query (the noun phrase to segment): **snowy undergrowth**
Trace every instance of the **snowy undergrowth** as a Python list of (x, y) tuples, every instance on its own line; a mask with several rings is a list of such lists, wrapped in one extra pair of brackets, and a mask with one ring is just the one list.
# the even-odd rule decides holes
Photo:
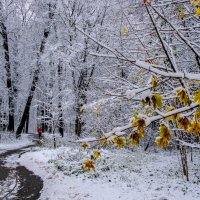
[(158, 199), (177, 200), (188, 199), (195, 200), (200, 199), (200, 177), (198, 177), (200, 173), (199, 152), (194, 152), (194, 162), (190, 164), (190, 181), (188, 182), (183, 180), (180, 164), (180, 159), (179, 154), (175, 152), (171, 153), (169, 152), (149, 153), (145, 152), (139, 148), (136, 148), (132, 151), (124, 149), (120, 150), (114, 149), (105, 149), (101, 150), (102, 157), (95, 162), (96, 171), (91, 173), (84, 172), (82, 165), (89, 158), (93, 151), (91, 150), (85, 150), (68, 145), (68, 147), (61, 147), (55, 150), (44, 149), (40, 151), (27, 153), (21, 157), (20, 162), (25, 165), (43, 178), (45, 185), (41, 199), (52, 199), (57, 197), (59, 190), (59, 199), (101, 199), (110, 200), (114, 199), (131, 200), (145, 200), (143, 199), (151, 200)]
[(16, 135), (12, 133), (2, 132), (0, 132), (0, 153), (2, 153), (6, 150), (11, 150), (17, 148), (18, 148), (32, 144), (33, 144), (32, 139), (32, 138), (31, 134), (22, 134), (21, 137), (22, 138), (16, 139)]

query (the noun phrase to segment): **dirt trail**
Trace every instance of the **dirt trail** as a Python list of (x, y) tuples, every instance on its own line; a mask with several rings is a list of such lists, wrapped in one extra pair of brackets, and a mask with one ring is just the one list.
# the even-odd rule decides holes
[[(8, 199), (17, 200), (35, 200), (39, 199), (40, 195), (40, 193), (43, 187), (43, 183), (42, 179), (38, 176), (37, 177), (34, 173), (27, 169), (23, 166), (19, 165), (20, 164), (16, 162), (17, 166), (11, 167), (6, 166), (6, 158), (7, 158), (12, 155), (16, 155), (19, 157), (24, 153), (30, 150), (30, 148), (34, 146), (35, 145), (31, 145), (29, 146), (13, 150), (10, 150), (2, 154), (0, 154), (0, 182), (6, 181), (6, 180), (9, 175), (9, 174), (14, 173), (16, 174), (16, 179), (18, 182), (19, 187), (18, 188), (17, 192), (13, 195), (16, 197), (9, 198), (9, 195), (3, 198), (0, 198), (0, 200), (10, 200)], [(0, 196), (4, 196), (7, 194), (0, 194)]]

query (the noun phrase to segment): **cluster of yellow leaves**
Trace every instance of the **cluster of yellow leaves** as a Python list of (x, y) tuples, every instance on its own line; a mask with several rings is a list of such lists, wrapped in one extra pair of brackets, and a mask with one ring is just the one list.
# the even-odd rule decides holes
[(187, 92), (185, 89), (180, 89), (176, 91), (177, 95), (179, 98), (180, 102), (184, 104), (185, 105), (191, 106), (189, 105), (191, 105), (191, 101)]
[(127, 145), (126, 142), (126, 138), (124, 137), (116, 137), (114, 140), (114, 144), (116, 144), (120, 150), (122, 147), (123, 147)]
[(162, 100), (162, 96), (158, 94), (154, 94), (151, 99), (152, 99), (152, 101), (154, 109), (158, 108), (162, 108), (163, 104)]
[(156, 138), (156, 142), (159, 147), (161, 147), (166, 150), (166, 149), (169, 144), (172, 137), (171, 131), (169, 129), (165, 124), (161, 124), (160, 129), (159, 127), (160, 132), (160, 136)]
[(144, 130), (146, 126), (146, 123), (144, 119), (140, 118), (134, 118), (136, 119), (132, 122), (132, 126), (135, 128), (137, 128), (137, 131), (133, 133), (131, 133), (129, 138), (130, 142), (132, 145), (139, 144), (141, 138), (143, 138), (145, 134), (145, 130)]
[(178, 128), (182, 128), (187, 131), (192, 133), (197, 136), (200, 136), (200, 121), (199, 123), (200, 115), (200, 111), (196, 111), (194, 115), (194, 120), (190, 120), (186, 117), (184, 116), (180, 116), (178, 119)]
[(194, 102), (197, 102), (200, 106), (200, 89), (196, 91), (194, 95)]
[(154, 109), (158, 108), (162, 108), (163, 104), (162, 96), (158, 94), (154, 94), (151, 98), (147, 96), (145, 99), (142, 99), (142, 103), (145, 107), (145, 105), (149, 105), (149, 107), (152, 103)]
[(83, 166), (86, 171), (89, 172), (92, 170), (95, 171), (95, 167), (94, 163), (95, 165), (94, 160), (95, 160), (101, 157), (101, 153), (99, 151), (95, 151), (91, 156), (91, 159), (89, 159), (84, 162), (84, 166)]
[(84, 164), (84, 169), (88, 171), (86, 172), (90, 172), (91, 170), (95, 171), (94, 161), (90, 159), (89, 159), (85, 161)]
[(196, 7), (195, 14), (196, 12), (196, 16), (200, 16), (200, 0), (191, 0), (191, 4)]

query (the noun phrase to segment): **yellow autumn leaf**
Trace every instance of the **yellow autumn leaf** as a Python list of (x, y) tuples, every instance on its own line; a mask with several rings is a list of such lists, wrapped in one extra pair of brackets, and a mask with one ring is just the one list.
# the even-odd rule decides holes
[(151, 80), (153, 88), (156, 90), (158, 86), (158, 80), (154, 77), (153, 76)]
[(169, 145), (170, 141), (165, 138), (159, 137), (156, 138), (156, 143), (158, 147), (162, 147), (165, 151), (168, 145)]
[(89, 146), (87, 143), (84, 143), (81, 145), (84, 149), (85, 150), (90, 147)]
[(184, 128), (184, 130), (187, 130), (191, 123), (190, 124), (190, 119), (189, 121), (187, 117), (182, 117), (181, 115), (178, 119), (178, 128)]
[(179, 89), (181, 90), (177, 90), (176, 93), (179, 98), (180, 102), (184, 104), (185, 105), (191, 106), (189, 105), (191, 105), (191, 101), (187, 92), (185, 89)]
[(85, 161), (84, 164), (84, 169), (88, 171), (89, 173), (91, 170), (95, 171), (94, 161), (89, 159)]
[(162, 145), (162, 137), (158, 136), (157, 138), (156, 136), (156, 141), (155, 141), (158, 147), (161, 147)]
[(199, 5), (200, 7), (200, 0), (191, 0), (191, 4), (196, 7), (197, 6)]
[(140, 140), (140, 138), (138, 134), (136, 133), (131, 133), (129, 137), (129, 140), (131, 145), (135, 145), (139, 144)]
[(197, 102), (200, 106), (200, 89), (196, 91), (194, 95), (194, 102)]
[(93, 156), (97, 159), (101, 157), (101, 153), (99, 151), (95, 151), (93, 154)]
[(132, 125), (133, 127), (137, 127), (138, 129), (143, 128), (147, 127), (146, 126), (146, 123), (144, 119), (140, 118), (135, 118), (135, 120), (133, 120)]
[(154, 94), (151, 98), (153, 105), (154, 109), (158, 108), (162, 108), (163, 105), (162, 96), (158, 94)]
[(157, 146), (161, 147), (166, 150), (166, 149), (169, 144), (172, 137), (171, 131), (169, 129), (165, 124), (161, 124), (159, 129), (160, 131), (160, 136), (156, 138), (156, 142)]
[(120, 149), (125, 146), (126, 146), (126, 138), (124, 137), (118, 137), (114, 139), (114, 142), (118, 147)]
[(200, 110), (199, 110), (195, 112), (194, 115), (194, 120), (197, 121), (200, 119)]
[(140, 138), (143, 138), (145, 135), (145, 131), (143, 127), (142, 128), (138, 128), (137, 134), (138, 134)]
[(105, 144), (107, 141), (107, 137), (105, 135), (101, 137), (100, 140), (100, 144)]
[(126, 27), (124, 27), (123, 30), (124, 35), (128, 36), (128, 28)]
[(197, 7), (195, 12), (196, 14), (196, 16), (200, 16), (200, 7)]
[(188, 132), (190, 132), (197, 136), (200, 136), (200, 122), (195, 121), (191, 121), (191, 124), (189, 128), (188, 127)]
[(143, 98), (142, 101), (143, 106), (149, 105), (150, 106), (151, 105), (151, 101), (150, 97), (147, 96), (144, 100)]
[(166, 139), (170, 140), (172, 136), (171, 134), (171, 131), (169, 129), (165, 124), (161, 124), (160, 129), (159, 127), (160, 133), (160, 137), (164, 138), (168, 138)]
[(130, 144), (135, 145), (140, 143), (140, 139), (144, 137), (145, 133), (144, 128), (140, 128), (137, 132), (134, 132), (130, 134), (129, 138)]
[(143, 138), (145, 134), (145, 132), (144, 128), (146, 127), (146, 123), (144, 119), (140, 118), (134, 118), (136, 119), (132, 122), (132, 126), (135, 127), (137, 127), (137, 133), (131, 134), (129, 140), (130, 138), (131, 144), (138, 144), (141, 137), (142, 138)]

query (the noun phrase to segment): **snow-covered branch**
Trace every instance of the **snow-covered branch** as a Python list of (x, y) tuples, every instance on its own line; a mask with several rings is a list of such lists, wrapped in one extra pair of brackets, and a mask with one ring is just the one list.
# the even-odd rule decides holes
[[(99, 41), (94, 38), (85, 32), (77, 26), (75, 27), (83, 34), (87, 37), (94, 41), (96, 43), (100, 45), (115, 55), (108, 56), (110, 55), (104, 55), (106, 56), (101, 55), (101, 57), (105, 57), (114, 58), (129, 62), (141, 68), (149, 71), (150, 72), (166, 77), (175, 78), (179, 78), (193, 80), (200, 80), (200, 74), (196, 74), (179, 72), (167, 72), (159, 70), (160, 66), (159, 65), (155, 65), (149, 64), (146, 62), (138, 60), (134, 60), (125, 56), (124, 55), (120, 53), (121, 55), (120, 57), (115, 50)], [(162, 66), (161, 68), (163, 68)]]

